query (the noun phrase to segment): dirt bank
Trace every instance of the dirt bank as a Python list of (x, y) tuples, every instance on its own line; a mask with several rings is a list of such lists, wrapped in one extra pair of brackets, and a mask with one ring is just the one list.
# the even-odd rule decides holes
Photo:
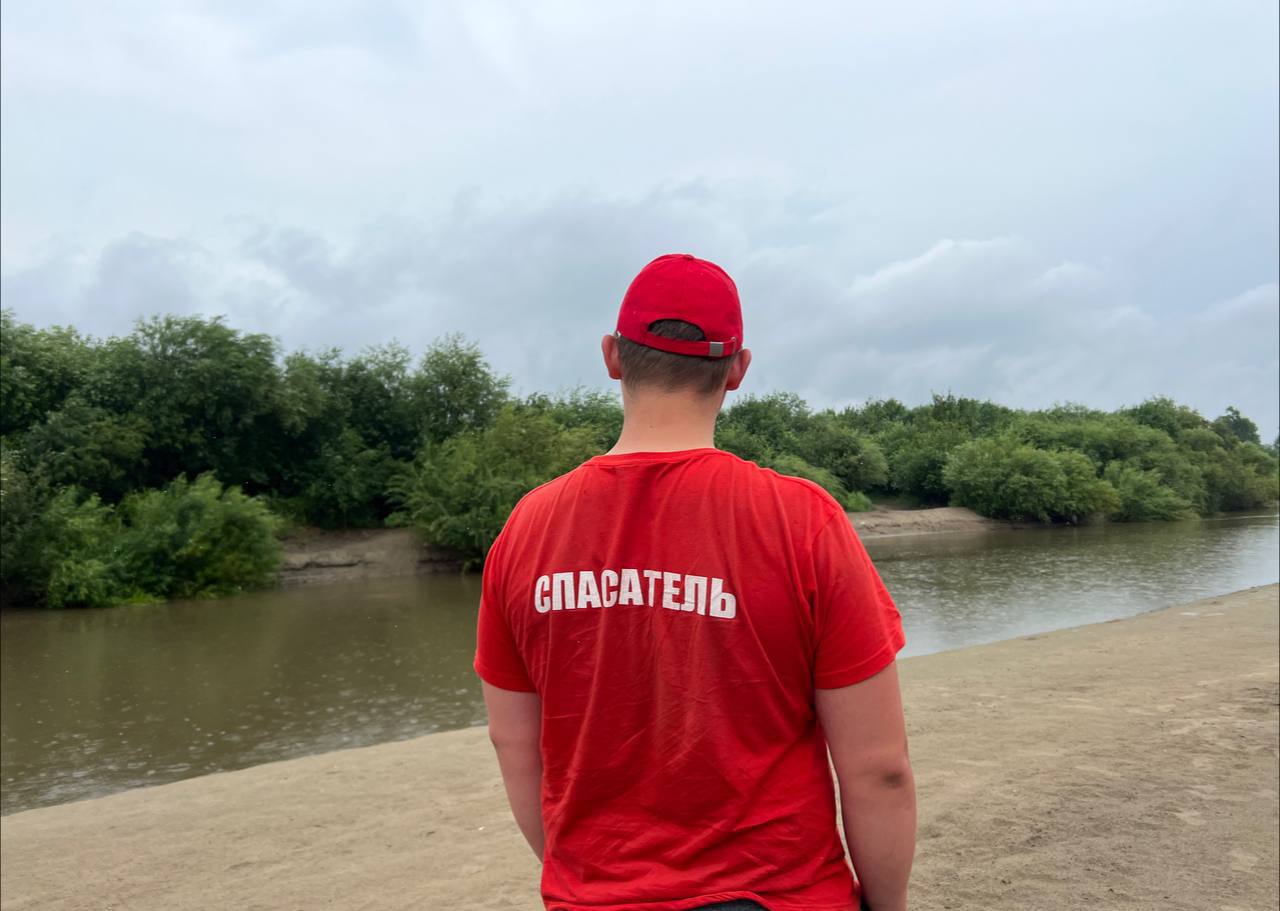
[(850, 519), (861, 538), (866, 539), (901, 535), (949, 532), (969, 532), (1011, 527), (1010, 523), (1002, 522), (986, 518), (969, 509), (960, 507), (946, 507), (923, 509), (905, 509), (877, 506), (873, 511), (849, 513)]
[[(280, 575), (281, 585), (324, 583), (431, 572), (457, 572), (461, 568), (457, 558), (434, 550), (422, 544), (410, 529), (363, 529), (331, 531), (303, 527), (293, 532), (285, 542), (285, 558)], [(912, 510), (878, 507), (873, 511), (849, 514), (851, 520), (863, 539), (898, 535), (981, 530), (1004, 527), (1008, 524), (984, 518), (968, 509), (954, 507)]]
[(356, 580), (366, 578), (410, 575), (423, 572), (458, 571), (460, 565), (456, 559), (425, 547), (411, 529), (357, 529), (336, 531), (303, 528), (293, 531), (284, 543), (285, 555), (280, 574), (280, 582), (284, 586)]
[[(913, 887), (912, 911), (1068, 909), (1078, 908), (1243, 911), (1276, 908), (1277, 888), (1277, 621), (1280, 587), (1269, 586), (1117, 621), (905, 660), (902, 675), (920, 802), (920, 838)], [(0, 889), (5, 909), (188, 911), (211, 909), (538, 909), (537, 864), (514, 827), (485, 729), (475, 728), (395, 743), (287, 761), (5, 817), (0, 825)]]

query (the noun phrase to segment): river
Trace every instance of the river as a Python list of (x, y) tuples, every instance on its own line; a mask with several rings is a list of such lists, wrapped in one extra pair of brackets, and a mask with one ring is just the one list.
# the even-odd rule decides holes
[[(0, 611), (0, 814), (324, 751), (370, 744), (485, 723), (479, 685), (471, 670), (479, 576), (432, 575), (261, 592), (227, 599), (85, 610)], [(1280, 575), (1280, 517), (1262, 514), (1178, 523), (996, 531), (873, 539), (866, 544), (903, 615), (910, 656), (1127, 616), (1172, 604), (1277, 581)]]

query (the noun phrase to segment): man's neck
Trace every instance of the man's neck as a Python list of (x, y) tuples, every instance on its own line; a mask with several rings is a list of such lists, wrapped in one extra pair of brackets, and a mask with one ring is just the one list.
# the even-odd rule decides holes
[(686, 393), (662, 393), (647, 391), (641, 395), (633, 395), (623, 388), (624, 423), (618, 440), (608, 454), (619, 454), (639, 452), (668, 452), (713, 447), (716, 417), (722, 400)]

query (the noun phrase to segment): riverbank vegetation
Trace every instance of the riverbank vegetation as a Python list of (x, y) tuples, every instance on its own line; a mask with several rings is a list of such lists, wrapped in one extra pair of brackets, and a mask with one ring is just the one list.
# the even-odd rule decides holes
[[(280, 561), (277, 531), (291, 522), (331, 528), (413, 524), (428, 542), (476, 564), (521, 494), (612, 445), (622, 423), (617, 397), (595, 390), (516, 396), (475, 345), (453, 335), (438, 340), (417, 358), (395, 342), (345, 357), (339, 350), (285, 353), (269, 336), (238, 331), (215, 319), (168, 316), (141, 321), (128, 336), (96, 340), (68, 328), (37, 329), (5, 311), (0, 324), (0, 582), (6, 602), (67, 606), (217, 594), (269, 583)], [(1273, 505), (1280, 485), (1276, 444), (1263, 446), (1254, 423), (1231, 407), (1214, 421), (1163, 397), (1110, 413), (1070, 404), (1033, 412), (947, 395), (913, 408), (892, 399), (817, 412), (792, 393), (740, 397), (720, 417), (716, 443), (746, 459), (818, 482), (850, 510), (870, 508), (871, 497), (886, 496), (920, 505), (962, 504), (990, 517), (1053, 522), (1172, 519)]]

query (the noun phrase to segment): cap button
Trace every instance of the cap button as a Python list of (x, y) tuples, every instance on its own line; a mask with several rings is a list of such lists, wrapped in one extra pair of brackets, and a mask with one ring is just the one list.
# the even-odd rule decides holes
[(696, 258), (691, 254), (685, 253), (686, 254), (682, 254), (682, 258), (686, 259), (687, 260), (692, 260)]

